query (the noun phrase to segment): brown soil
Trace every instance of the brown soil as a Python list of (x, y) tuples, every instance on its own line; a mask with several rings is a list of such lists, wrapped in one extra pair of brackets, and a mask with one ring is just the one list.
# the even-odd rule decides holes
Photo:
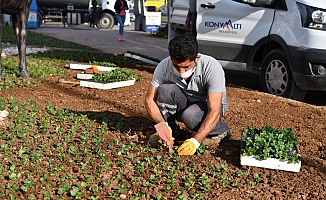
[[(232, 135), (230, 141), (221, 144), (208, 150), (204, 154), (187, 157), (181, 157), (179, 161), (180, 165), (176, 173), (176, 183), (169, 192), (165, 191), (167, 183), (167, 178), (163, 173), (156, 182), (147, 188), (143, 186), (153, 172), (151, 164), (145, 164), (145, 170), (137, 183), (131, 181), (131, 177), (136, 173), (126, 167), (115, 164), (117, 159), (117, 154), (108, 153), (107, 146), (118, 138), (124, 143), (135, 142), (138, 147), (145, 145), (149, 137), (154, 131), (153, 122), (147, 117), (144, 105), (144, 97), (155, 66), (142, 65), (138, 64), (121, 66), (134, 70), (143, 81), (137, 81), (134, 86), (109, 90), (91, 89), (71, 84), (57, 83), (55, 79), (49, 79), (34, 88), (17, 88), (1, 91), (1, 95), (7, 99), (12, 96), (23, 102), (31, 99), (35, 101), (43, 108), (48, 103), (54, 104), (56, 109), (66, 108), (72, 111), (85, 114), (89, 116), (105, 116), (109, 119), (108, 127), (113, 127), (121, 118), (125, 121), (123, 127), (118, 131), (110, 129), (105, 135), (105, 143), (99, 148), (107, 154), (106, 160), (111, 163), (110, 169), (101, 175), (102, 179), (109, 179), (121, 169), (124, 170), (121, 183), (113, 180), (109, 186), (101, 186), (98, 180), (92, 179), (94, 184), (100, 185), (98, 192), (94, 195), (89, 188), (83, 195), (81, 199), (90, 199), (90, 196), (99, 196), (99, 199), (109, 198), (109, 193), (115, 191), (113, 187), (127, 181), (127, 190), (112, 198), (121, 199), (136, 199), (135, 193), (145, 192), (139, 199), (160, 199), (157, 193), (166, 199), (177, 199), (179, 190), (191, 200), (190, 194), (203, 193), (205, 199), (326, 199), (326, 130), (325, 126), (326, 118), (326, 107), (312, 105), (278, 97), (256, 91), (239, 88), (228, 82), (227, 93), (229, 108), (224, 119), (229, 125)], [(302, 158), (301, 172), (297, 173), (245, 166), (240, 166), (240, 141), (241, 133), (248, 125), (259, 128), (265, 125), (269, 125), (278, 128), (292, 128), (298, 138), (297, 146)], [(49, 191), (51, 199), (58, 199), (57, 192), (58, 177), (64, 177), (63, 175), (69, 173), (76, 177), (66, 181), (72, 185), (80, 181), (83, 173), (79, 165), (68, 162), (75, 157), (67, 153), (64, 162), (67, 166), (66, 170), (48, 178), (47, 182), (52, 184), (54, 189), (39, 181), (38, 179), (47, 172), (41, 171), (33, 174), (36, 184), (29, 192), (25, 193), (19, 190), (15, 193), (8, 189), (9, 179), (3, 179), (0, 187), (5, 194), (2, 198), (9, 199), (9, 194), (15, 194), (16, 198), (23, 199), (33, 195), (37, 199), (44, 198), (42, 191)], [(209, 165), (218, 166), (227, 165), (227, 172), (221, 177), (212, 178), (211, 173), (208, 184), (213, 187), (205, 193), (198, 184), (201, 175), (207, 173)], [(188, 189), (181, 180), (184, 174), (192, 167), (193, 162), (196, 167), (197, 182), (192, 189)], [(236, 187), (222, 184), (223, 177), (230, 177), (240, 184)], [(79, 71), (70, 71), (67, 75), (67, 80), (76, 81), (74, 78)], [(262, 179), (259, 183), (255, 182), (254, 174), (261, 174)], [(43, 135), (40, 139), (47, 143), (51, 135)], [(189, 133), (182, 125), (178, 135)], [(0, 154), (2, 165), (8, 164), (4, 156)], [(96, 170), (96, 162), (88, 168), (88, 170)], [(245, 173), (242, 177), (237, 177), (236, 173), (241, 171)], [(60, 197), (66, 199), (74, 199), (68, 194)], [(134, 150), (135, 155), (140, 155), (143, 161), (143, 154)], [(168, 159), (168, 153), (157, 153)], [(255, 183), (251, 186), (246, 182), (250, 179)], [(49, 165), (49, 160), (43, 160), (45, 166)], [(172, 167), (176, 164), (172, 161), (167, 161)], [(155, 159), (157, 155), (147, 154)], [(170, 171), (158, 169), (166, 173)], [(1, 139), (1, 144), (6, 142)]]

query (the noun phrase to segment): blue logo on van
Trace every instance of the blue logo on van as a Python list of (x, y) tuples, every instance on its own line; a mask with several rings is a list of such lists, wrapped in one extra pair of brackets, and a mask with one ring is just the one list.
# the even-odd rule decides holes
[(205, 27), (214, 27), (218, 28), (227, 29), (229, 31), (242, 29), (242, 24), (234, 23), (233, 24), (230, 18), (228, 21), (224, 22), (217, 22), (209, 21), (205, 21)]

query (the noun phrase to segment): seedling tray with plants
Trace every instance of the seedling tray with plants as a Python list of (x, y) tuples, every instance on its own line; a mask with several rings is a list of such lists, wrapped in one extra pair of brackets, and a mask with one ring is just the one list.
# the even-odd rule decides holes
[(92, 88), (103, 89), (110, 89), (128, 86), (134, 85), (137, 77), (135, 72), (131, 70), (116, 68), (116, 69), (109, 71), (101, 72), (96, 74), (92, 74), (92, 79), (90, 80), (81, 80), (80, 82), (80, 86)]
[(252, 166), (271, 169), (275, 169), (294, 172), (299, 172), (301, 165), (301, 158), (296, 147), (295, 143), (297, 139), (294, 135), (292, 129), (288, 129), (284, 128), (281, 130), (265, 125), (260, 130), (249, 126), (242, 132), (241, 151), (240, 159), (241, 161), (241, 165)]

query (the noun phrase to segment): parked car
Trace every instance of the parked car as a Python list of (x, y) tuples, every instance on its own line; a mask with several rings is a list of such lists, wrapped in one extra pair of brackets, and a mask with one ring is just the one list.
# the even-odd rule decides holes
[[(261, 0), (214, 0), (210, 1), (202, 0), (197, 0), (197, 39), (199, 52), (210, 55), (218, 59), (224, 68), (235, 69), (246, 71), (260, 75), (261, 89), (265, 92), (280, 96), (297, 100), (302, 100), (305, 96), (307, 90), (311, 90), (326, 91), (326, 53), (325, 49), (326, 43), (326, 7), (325, 0), (275, 0), (271, 1)], [(169, 40), (177, 35), (191, 31), (184, 26), (187, 11), (189, 7), (189, 0), (178, 0), (178, 4), (168, 4), (171, 6), (169, 16)]]
[(167, 5), (166, 4), (164, 5), (159, 8), (159, 12), (161, 12), (161, 15), (166, 16), (168, 14), (167, 11)]

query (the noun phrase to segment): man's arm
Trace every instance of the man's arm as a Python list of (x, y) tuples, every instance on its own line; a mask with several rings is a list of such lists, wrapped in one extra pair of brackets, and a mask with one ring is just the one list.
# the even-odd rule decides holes
[(159, 123), (164, 121), (164, 118), (163, 118), (159, 109), (156, 103), (157, 93), (157, 88), (156, 88), (150, 84), (148, 88), (147, 93), (145, 97), (145, 107), (150, 117), (155, 123)]
[(208, 93), (207, 101), (208, 111), (207, 115), (198, 131), (197, 132), (193, 137), (200, 143), (205, 139), (214, 128), (219, 120), (220, 120), (220, 116), (222, 100), (223, 92), (220, 92), (216, 93)]

